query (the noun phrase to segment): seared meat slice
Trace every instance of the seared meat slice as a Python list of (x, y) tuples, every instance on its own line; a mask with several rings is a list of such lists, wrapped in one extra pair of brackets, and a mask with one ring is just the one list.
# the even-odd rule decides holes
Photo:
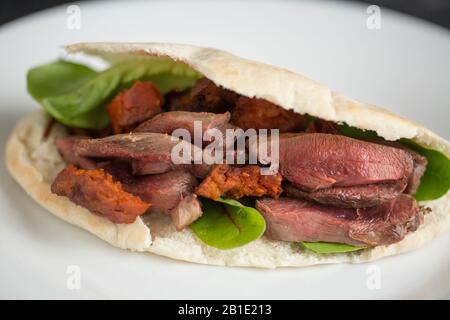
[(392, 141), (386, 141), (381, 139), (377, 139), (372, 141), (399, 148), (407, 152), (412, 156), (413, 160), (413, 172), (409, 177), (407, 186), (404, 192), (410, 194), (415, 194), (420, 184), (421, 179), (426, 170), (426, 167), (428, 162), (427, 158), (421, 155), (417, 152), (405, 146), (398, 142)]
[(74, 203), (86, 208), (94, 213), (107, 218), (115, 223), (124, 224), (133, 223), (137, 217), (145, 213), (150, 206), (150, 204), (141, 200), (140, 198), (128, 192), (124, 191), (120, 182), (113, 181), (112, 177), (102, 169), (87, 170), (79, 169), (72, 165), (68, 165), (65, 169), (60, 172), (54, 181), (51, 187), (51, 191), (60, 196), (66, 196)]
[(176, 207), (170, 211), (173, 224), (175, 225), (177, 231), (181, 231), (199, 218), (200, 218), (202, 214), (202, 210), (200, 202), (195, 194), (190, 194), (182, 199)]
[(425, 172), (428, 161), (427, 158), (410, 149), (408, 149), (410, 154), (412, 155), (414, 163), (414, 166), (413, 171), (409, 178), (407, 187), (406, 188), (405, 192), (409, 194), (415, 194), (417, 191), (419, 187), (421, 179)]
[(261, 212), (265, 219), (266, 223), (266, 235), (270, 238), (275, 240), (290, 241), (294, 242), (307, 241), (315, 242), (320, 241), (324, 241), (342, 243), (346, 243), (354, 245), (365, 245), (361, 242), (353, 239), (349, 236), (351, 221), (357, 220), (357, 214), (355, 209), (334, 208), (323, 206), (306, 201), (289, 198), (272, 199), (268, 198), (264, 198), (256, 201), (256, 208)]
[(282, 178), (279, 174), (273, 175), (261, 175), (260, 167), (256, 165), (248, 165), (241, 167), (234, 167), (224, 164), (215, 165), (207, 177), (202, 182), (196, 190), (196, 194), (207, 198), (216, 199), (223, 195), (231, 198), (238, 199), (245, 196), (253, 196), (260, 197), (264, 195), (268, 195), (276, 198), (282, 193), (281, 182)]
[[(197, 166), (202, 167), (196, 170), (203, 173), (208, 170), (202, 168), (207, 165), (200, 164), (198, 165), (190, 165), (196, 152), (201, 155), (202, 149), (187, 142), (177, 139), (165, 134), (153, 133), (132, 133), (127, 134), (116, 135), (101, 139), (85, 139), (76, 142), (74, 148), (75, 152), (82, 156), (97, 158), (104, 158), (115, 159), (125, 161), (131, 161), (133, 169), (133, 174), (155, 174), (162, 173), (176, 169)], [(171, 156), (172, 148), (175, 147), (185, 146), (185, 150), (191, 150), (191, 157), (186, 159), (180, 159), (180, 163), (175, 164), (172, 160)]]
[(415, 199), (411, 195), (401, 194), (400, 196), (390, 201), (384, 203), (379, 206), (363, 209), (356, 209), (358, 214), (358, 219), (352, 225), (350, 236), (354, 239), (373, 246), (378, 245), (387, 245), (401, 241), (407, 233), (416, 231), (424, 220), (423, 213), (423, 209), (420, 209)]
[(223, 113), (232, 109), (238, 99), (239, 95), (229, 90), (220, 87), (214, 84), (210, 79), (203, 78), (198, 80), (194, 87), (189, 91), (180, 93), (170, 94), (168, 97), (166, 108), (171, 111), (183, 111), (202, 112)]
[(136, 81), (131, 88), (120, 93), (114, 98), (107, 108), (108, 113), (110, 117), (114, 133), (117, 134), (129, 131), (138, 124), (161, 112), (162, 110), (163, 97), (160, 92), (159, 89), (149, 82)]
[(211, 170), (213, 166), (212, 165), (204, 164), (195, 164), (191, 165), (184, 165), (180, 167), (194, 175), (196, 178), (200, 178), (203, 179), (208, 175)]
[(162, 213), (169, 214), (171, 210), (175, 208), (183, 198), (187, 196), (193, 192), (198, 183), (195, 177), (190, 172), (179, 170), (154, 175), (132, 176), (129, 164), (113, 162), (108, 164), (104, 167), (105, 171), (112, 175), (113, 178), (121, 183), (124, 190), (132, 194), (137, 196), (146, 202), (151, 203), (149, 212), (156, 213)]
[(413, 170), (413, 159), (409, 153), (401, 149), (358, 140), (339, 135), (323, 134), (319, 133), (311, 134), (306, 133), (279, 140), (280, 151), (279, 156), (280, 172), (283, 177), (302, 189), (310, 191), (333, 187), (357, 186), (378, 183), (392, 183), (409, 177)]
[(55, 143), (57, 148), (63, 159), (67, 164), (72, 164), (76, 166), (80, 167), (84, 169), (95, 169), (97, 165), (95, 161), (87, 157), (82, 156), (76, 153), (74, 149), (75, 142), (86, 137), (73, 136), (66, 137), (57, 139)]
[(415, 194), (420, 184), (421, 179), (426, 170), (426, 167), (428, 162), (427, 158), (421, 155), (417, 152), (406, 146), (396, 141), (387, 141), (381, 138), (372, 138), (367, 140), (367, 141), (380, 144), (389, 146), (401, 149), (408, 153), (412, 156), (413, 160), (413, 171), (409, 177), (407, 186), (404, 192), (410, 194)]
[(136, 133), (132, 134), (127, 134), (115, 135), (101, 139), (91, 139), (81, 140), (76, 143), (74, 148), (79, 155), (97, 158), (109, 158), (127, 161), (132, 161), (133, 169), (136, 165), (139, 169), (133, 172), (136, 174), (153, 174), (166, 172), (174, 169), (174, 165), (171, 160), (171, 154), (172, 148), (180, 143), (180, 139), (175, 139), (168, 135), (152, 133)]
[[(420, 180), (426, 170), (427, 163), (427, 159), (415, 151), (398, 142), (392, 141), (387, 141), (383, 139), (379, 138), (369, 139), (367, 141), (380, 144), (402, 149), (407, 152), (412, 156), (414, 165), (413, 166), (413, 171), (409, 178), (408, 184), (404, 192), (410, 194), (415, 194), (420, 184)], [(319, 119), (315, 119), (307, 128), (306, 132), (311, 133), (320, 133), (339, 134), (339, 130), (336, 124), (332, 122)]]
[(287, 110), (265, 100), (261, 99), (244, 97), (240, 97), (237, 102), (235, 107), (232, 112), (231, 121), (232, 124), (245, 130), (252, 128), (257, 130), (260, 129), (279, 129), (281, 133), (284, 132), (293, 132), (301, 130), (304, 126), (305, 122), (305, 117), (290, 110)]
[(290, 197), (314, 201), (322, 204), (327, 205), (345, 208), (362, 208), (376, 206), (395, 198), (405, 190), (407, 181), (406, 179), (393, 183), (372, 184), (359, 186), (341, 187), (335, 187), (317, 190), (310, 192), (304, 191), (296, 187), (289, 183), (286, 183), (283, 188), (287, 195)]
[(112, 175), (113, 179), (120, 181), (124, 189), (128, 192), (138, 196), (143, 200), (152, 204), (148, 212), (170, 214), (173, 222), (179, 232), (202, 215), (200, 203), (196, 195), (192, 193), (198, 184), (196, 178), (188, 172), (179, 170), (156, 175), (132, 176), (130, 167), (127, 163), (111, 162), (104, 166), (105, 171)]
[(256, 201), (256, 207), (263, 215), (267, 224), (266, 235), (275, 240), (298, 242), (303, 241), (316, 242), (320, 241), (340, 243), (361, 246), (372, 246), (392, 244), (402, 240), (408, 232), (415, 231), (423, 221), (423, 215), (414, 199), (410, 195), (401, 194), (396, 198), (378, 206), (365, 209), (352, 209), (328, 207), (301, 200), (286, 198), (275, 199), (265, 198)]
[(172, 134), (173, 131), (177, 129), (185, 129), (189, 131), (192, 141), (194, 140), (194, 121), (198, 121), (201, 123), (202, 135), (209, 129), (215, 128), (222, 130), (228, 122), (230, 118), (229, 112), (221, 114), (202, 112), (174, 111), (172, 112), (168, 112), (162, 113), (148, 120), (137, 127), (134, 131), (137, 132), (148, 132)]
[[(314, 174), (313, 169), (317, 171), (317, 176), (321, 178), (326, 177), (326, 172), (320, 166), (321, 161), (327, 162), (327, 151), (333, 156), (340, 156), (339, 162), (332, 164), (338, 167), (333, 171), (355, 170), (351, 167), (360, 166), (357, 170), (363, 170), (367, 173), (374, 169), (383, 170), (383, 163), (378, 164), (372, 160), (375, 154), (381, 154), (383, 150), (387, 152), (385, 158), (389, 160), (389, 153), (395, 148), (402, 151), (394, 150), (394, 155), (405, 158), (405, 177), (395, 180), (380, 182), (337, 187), (333, 184), (330, 188), (325, 180), (325, 187), (320, 187), (320, 180), (313, 182), (318, 184), (314, 187), (302, 185), (303, 181), (307, 176), (298, 176), (299, 182), (296, 186), (298, 190), (291, 188), (285, 191), (291, 191), (290, 196), (312, 200), (325, 204), (329, 204), (344, 207), (357, 207), (372, 206), (393, 198), (402, 192), (414, 194), (420, 183), (420, 179), (426, 169), (427, 159), (416, 152), (398, 143), (381, 140), (360, 141), (336, 134), (335, 140), (341, 141), (333, 146), (331, 135), (299, 133), (284, 133), (279, 136), (281, 149), (280, 155), (289, 153), (285, 158), (280, 156), (280, 171), (288, 180), (290, 171), (289, 166), (293, 167), (295, 172), (297, 163), (301, 165), (302, 160), (309, 166), (308, 160), (312, 163), (309, 175), (313, 175), (313, 179), (318, 179)], [(358, 141), (358, 145), (365, 145), (364, 150), (365, 154), (361, 152), (361, 160), (358, 160), (358, 154), (348, 154), (353, 158), (345, 159), (344, 152), (337, 152), (332, 150), (326, 151), (329, 143), (333, 148), (340, 147), (345, 149), (345, 144)], [(304, 141), (312, 138), (317, 136), (317, 140), (327, 140), (330, 142), (324, 144), (323, 150), (316, 150), (316, 144), (320, 149), (320, 141), (315, 144), (307, 144), (303, 145)], [(303, 150), (307, 149), (322, 152), (321, 158), (306, 157), (303, 160)], [(257, 154), (258, 140), (249, 145), (249, 153), (255, 158)], [(271, 143), (269, 136), (267, 149), (270, 157)], [(312, 152), (308, 150), (308, 156), (315, 156)], [(401, 165), (401, 161), (392, 161), (393, 164), (397, 163)], [(345, 167), (345, 161), (349, 161), (348, 168)], [(292, 161), (291, 163), (284, 161), (286, 158)], [(413, 163), (413, 169), (411, 169), (411, 158)], [(300, 161), (296, 161), (296, 153)], [(337, 165), (342, 161), (341, 168)], [(295, 175), (291, 180), (296, 181)]]

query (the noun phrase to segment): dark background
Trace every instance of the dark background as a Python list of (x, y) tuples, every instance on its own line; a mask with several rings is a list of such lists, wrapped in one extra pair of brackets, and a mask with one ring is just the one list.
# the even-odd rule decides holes
[[(450, 0), (373, 0), (369, 1), (359, 0), (360, 2), (364, 2), (370, 4), (374, 4), (392, 9), (412, 15), (434, 23), (450, 29)], [(0, 25), (30, 13), (64, 3), (74, 2), (75, 1), (55, 0), (0, 0)]]

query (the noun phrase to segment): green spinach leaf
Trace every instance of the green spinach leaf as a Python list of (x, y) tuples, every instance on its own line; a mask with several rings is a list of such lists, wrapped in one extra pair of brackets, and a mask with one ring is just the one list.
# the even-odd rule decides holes
[(66, 61), (60, 60), (55, 62), (39, 66), (29, 70), (27, 74), (27, 87), (28, 91), (33, 98), (39, 101), (48, 97), (52, 97), (68, 93), (77, 89), (84, 83), (96, 75), (97, 72), (86, 66)]
[(69, 126), (84, 128), (101, 128), (107, 125), (109, 121), (105, 106), (110, 99), (121, 90), (130, 86), (137, 80), (152, 81), (160, 90), (164, 94), (172, 90), (183, 90), (193, 86), (201, 75), (185, 64), (162, 57), (131, 60), (117, 64), (102, 72), (96, 72), (84, 66), (63, 61), (59, 61), (32, 69), (28, 72), (27, 81), (27, 86), (30, 93), (43, 107), (49, 114), (59, 121)]
[(427, 158), (428, 162), (426, 170), (423, 176), (422, 176), (420, 185), (414, 197), (419, 201), (432, 200), (440, 198), (447, 193), (450, 188), (450, 160), (443, 154), (438, 151), (426, 148), (408, 139), (402, 139), (399, 141)]
[(220, 249), (229, 249), (245, 245), (261, 237), (265, 230), (266, 226), (265, 221), (261, 214), (254, 208), (244, 206), (239, 202), (235, 200), (222, 198), (217, 201), (202, 198), (202, 202), (203, 216), (189, 226), (199, 239), (208, 245)]
[(302, 245), (308, 249), (316, 253), (323, 254), (336, 253), (340, 253), (351, 252), (361, 250), (365, 248), (366, 247), (353, 246), (353, 245), (337, 243), (319, 242), (301, 242)]

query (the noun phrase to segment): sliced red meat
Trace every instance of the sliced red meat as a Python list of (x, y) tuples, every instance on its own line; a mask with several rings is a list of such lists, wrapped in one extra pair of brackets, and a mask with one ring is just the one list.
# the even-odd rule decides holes
[(358, 214), (358, 219), (352, 225), (350, 232), (350, 237), (356, 240), (372, 246), (379, 245), (387, 245), (401, 241), (409, 232), (415, 232), (424, 221), (423, 213), (416, 201), (411, 195), (401, 194), (400, 196), (390, 201), (384, 203), (378, 206), (364, 209), (356, 209)]
[(408, 153), (412, 156), (413, 162), (413, 170), (411, 174), (408, 179), (408, 183), (406, 188), (403, 192), (410, 194), (415, 194), (420, 184), (421, 179), (426, 170), (427, 162), (428, 164), (427, 158), (421, 155), (417, 152), (399, 142), (395, 141), (387, 141), (381, 138), (371, 138), (366, 140), (367, 141), (379, 144), (401, 149)]
[(187, 171), (178, 170), (156, 175), (132, 176), (130, 166), (126, 163), (111, 162), (103, 168), (116, 180), (120, 181), (124, 189), (128, 192), (138, 196), (143, 200), (152, 204), (149, 210), (150, 213), (157, 213), (170, 214), (173, 222), (177, 230), (180, 231), (199, 218), (202, 214), (201, 206), (197, 197), (193, 192), (198, 183), (195, 177)]
[(386, 183), (357, 186), (343, 187), (335, 187), (317, 190), (310, 192), (302, 190), (288, 183), (285, 184), (283, 188), (287, 196), (295, 198), (313, 201), (326, 205), (345, 208), (362, 208), (376, 206), (395, 198), (405, 190), (407, 182), (405, 179), (394, 183)]
[(160, 174), (139, 176), (132, 176), (129, 164), (113, 162), (108, 164), (104, 167), (105, 171), (112, 175), (114, 179), (120, 182), (126, 191), (139, 197), (144, 201), (153, 204), (148, 211), (154, 213), (162, 213), (169, 214), (171, 210), (175, 208), (183, 198), (193, 192), (198, 183), (195, 177), (189, 172), (180, 170), (172, 171)]
[[(381, 138), (371, 138), (366, 141), (389, 146), (402, 149), (409, 153), (413, 158), (414, 165), (413, 167), (413, 171), (408, 180), (408, 184), (404, 192), (410, 194), (415, 194), (420, 184), (421, 177), (422, 177), (426, 170), (427, 163), (427, 159), (415, 151), (398, 142), (394, 141), (387, 141)], [(315, 119), (307, 128), (306, 132), (311, 133), (320, 133), (339, 134), (339, 130), (336, 124), (332, 122), (319, 119)]]
[(411, 194), (415, 194), (419, 188), (421, 179), (425, 172), (427, 167), (428, 161), (426, 157), (422, 156), (416, 152), (410, 150), (410, 154), (412, 155), (414, 163), (414, 166), (413, 171), (408, 180), (408, 184), (406, 189), (405, 190), (406, 193)]
[(182, 199), (179, 203), (175, 208), (171, 210), (171, 215), (172, 221), (175, 226), (177, 231), (181, 231), (199, 218), (200, 218), (202, 214), (202, 210), (200, 202), (195, 194), (190, 194)]
[(420, 184), (421, 179), (426, 170), (426, 167), (428, 162), (427, 158), (421, 155), (415, 151), (405, 146), (398, 142), (392, 141), (388, 141), (381, 139), (375, 139), (371, 141), (391, 146), (405, 151), (411, 155), (413, 159), (413, 172), (409, 177), (407, 186), (404, 192), (410, 194), (415, 194)]
[(357, 186), (378, 183), (392, 183), (409, 177), (413, 170), (413, 159), (409, 153), (401, 149), (358, 140), (338, 135), (316, 133), (296, 135), (290, 138), (280, 139), (279, 143), (280, 151), (279, 156), (280, 172), (284, 178), (290, 181), (298, 187), (310, 191), (333, 187)]
[(111, 119), (112, 126), (115, 134), (117, 134), (129, 131), (138, 124), (161, 112), (162, 110), (163, 97), (160, 92), (159, 89), (149, 82), (136, 81), (132, 87), (118, 94), (110, 103), (107, 108), (108, 113)]
[(203, 140), (203, 134), (208, 130), (214, 128), (221, 130), (226, 126), (230, 118), (229, 112), (221, 114), (202, 112), (174, 111), (172, 112), (168, 112), (162, 113), (148, 120), (137, 127), (134, 131), (137, 132), (148, 132), (172, 134), (173, 131), (177, 129), (186, 129), (191, 135), (192, 142), (194, 142), (194, 122), (197, 121), (201, 126), (201, 137)]
[(302, 241), (315, 242), (319, 241), (341, 243), (359, 246), (372, 246), (392, 244), (402, 240), (408, 232), (415, 231), (423, 221), (423, 215), (414, 199), (408, 195), (402, 194), (396, 198), (378, 206), (366, 209), (357, 209), (335, 208), (312, 203), (306, 201), (289, 198), (272, 199), (268, 198), (261, 199), (256, 201), (256, 207), (263, 215), (267, 224), (266, 235), (275, 240), (298, 242)]
[[(207, 172), (208, 166), (203, 164), (193, 165), (191, 163), (195, 154), (199, 153), (201, 158), (202, 151), (201, 149), (187, 142), (177, 139), (165, 134), (153, 133), (132, 133), (126, 134), (116, 135), (100, 139), (84, 139), (76, 142), (74, 149), (77, 154), (87, 157), (115, 159), (131, 162), (133, 169), (133, 174), (155, 174), (162, 173), (176, 169), (191, 167), (200, 167), (198, 168), (192, 168), (193, 172)], [(176, 146), (180, 147), (185, 145), (185, 150), (191, 150), (191, 157), (182, 158), (179, 163), (173, 163), (171, 156), (172, 149)]]
[[(131, 160), (132, 167), (134, 175), (142, 175), (155, 174), (167, 172), (173, 170), (177, 170), (182, 169), (188, 171), (198, 178), (204, 178), (208, 173), (211, 169), (211, 165), (204, 163), (195, 164), (187, 163), (174, 163), (169, 159), (168, 161), (164, 158), (155, 158), (153, 154), (148, 157), (145, 157)], [(187, 146), (192, 148), (192, 145)]]
[(57, 195), (67, 197), (76, 204), (86, 208), (93, 213), (107, 218), (115, 223), (124, 224), (129, 224), (134, 222), (137, 217), (145, 213), (151, 205), (138, 197), (124, 190), (120, 182), (113, 181), (112, 176), (107, 173), (102, 169), (87, 170), (79, 169), (72, 165), (68, 165), (65, 169), (60, 172), (52, 184), (51, 191)]
[(63, 159), (67, 164), (72, 164), (78, 167), (85, 169), (96, 169), (96, 162), (92, 159), (80, 155), (75, 152), (74, 148), (75, 142), (86, 137), (73, 136), (69, 136), (71, 137), (66, 137), (57, 139), (55, 143), (57, 148)]

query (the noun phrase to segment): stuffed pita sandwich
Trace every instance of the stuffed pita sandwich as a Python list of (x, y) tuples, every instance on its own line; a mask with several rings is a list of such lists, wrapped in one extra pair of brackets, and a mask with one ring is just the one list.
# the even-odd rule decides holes
[(424, 127), (376, 107), (355, 101), (291, 71), (243, 59), (219, 50), (186, 45), (147, 43), (80, 43), (65, 47), (68, 53), (98, 56), (110, 65), (104, 70), (95, 70), (83, 64), (62, 60), (33, 68), (27, 74), (28, 93), (43, 107), (19, 120), (7, 143), (6, 162), (10, 173), (33, 199), (56, 216), (90, 232), (114, 246), (135, 251), (148, 252), (176, 259), (204, 264), (269, 268), (343, 262), (360, 263), (420, 248), (450, 228), (450, 143)]

